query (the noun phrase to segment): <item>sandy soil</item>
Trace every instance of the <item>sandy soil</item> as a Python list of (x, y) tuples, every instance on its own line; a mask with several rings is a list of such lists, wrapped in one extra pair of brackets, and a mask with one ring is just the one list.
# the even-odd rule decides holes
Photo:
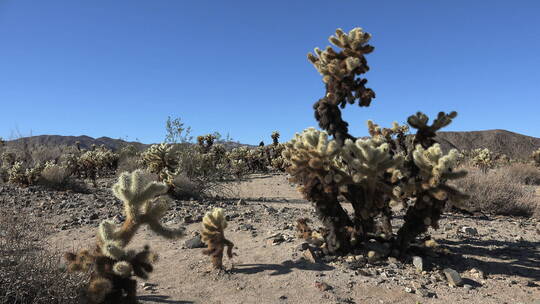
[[(148, 282), (140, 281), (139, 294), (141, 303), (356, 303), (521, 303), (528, 304), (540, 299), (540, 240), (538, 220), (506, 217), (475, 217), (446, 214), (438, 231), (431, 231), (432, 237), (440, 244), (441, 254), (432, 253), (424, 257), (425, 271), (419, 273), (409, 261), (383, 260), (354, 270), (344, 261), (348, 257), (311, 263), (304, 258), (300, 246), (304, 240), (297, 239), (293, 222), (300, 217), (311, 217), (315, 226), (319, 224), (309, 203), (304, 201), (283, 175), (262, 176), (258, 175), (237, 185), (231, 199), (216, 203), (191, 201), (184, 204), (183, 209), (195, 204), (199, 213), (217, 206), (223, 207), (232, 218), (226, 233), (227, 237), (235, 243), (237, 256), (232, 260), (226, 260), (226, 272), (211, 271), (209, 257), (202, 255), (200, 248), (188, 249), (185, 244), (201, 226), (199, 222), (187, 224), (188, 236), (173, 242), (157, 237), (145, 229), (139, 232), (130, 246), (136, 248), (148, 244), (160, 253), (160, 259)], [(91, 246), (95, 233), (95, 224), (59, 230), (51, 236), (49, 242), (52, 247), (68, 250)], [(455, 269), (464, 279), (466, 287), (450, 287), (441, 270), (448, 267)], [(172, 213), (168, 224), (181, 224), (183, 220)], [(317, 287), (318, 282), (328, 283), (329, 289), (324, 291)], [(245, 204), (237, 204), (237, 198), (244, 198)], [(474, 232), (466, 231), (464, 227), (474, 228)], [(484, 273), (483, 278), (474, 268)]]

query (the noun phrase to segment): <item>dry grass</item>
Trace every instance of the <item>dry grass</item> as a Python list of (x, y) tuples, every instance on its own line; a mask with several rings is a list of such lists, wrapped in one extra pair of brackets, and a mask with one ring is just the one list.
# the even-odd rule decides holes
[(63, 268), (60, 260), (62, 255), (58, 252), (52, 252), (45, 249), (43, 239), (46, 232), (38, 221), (26, 219), (17, 212), (2, 210), (0, 216), (0, 304), (8, 304), (73, 303), (81, 303), (79, 293), (87, 280), (82, 276), (69, 273)]
[(538, 198), (534, 192), (534, 188), (525, 185), (524, 181), (528, 180), (525, 173), (530, 171), (523, 170), (523, 167), (514, 165), (490, 170), (484, 173), (478, 168), (466, 168), (469, 173), (466, 177), (455, 182), (456, 185), (470, 195), (470, 199), (463, 204), (463, 208), (473, 212), (480, 212), (488, 214), (520, 216), (526, 216), (528, 217), (538, 215), (539, 205)]

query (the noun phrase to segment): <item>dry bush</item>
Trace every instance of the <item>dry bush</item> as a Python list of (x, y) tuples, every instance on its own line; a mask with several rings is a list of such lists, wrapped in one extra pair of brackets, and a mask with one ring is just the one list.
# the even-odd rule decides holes
[(478, 168), (467, 168), (468, 174), (465, 178), (455, 181), (455, 185), (466, 193), (471, 197), (463, 204), (470, 212), (482, 212), (488, 214), (523, 216), (533, 216), (538, 209), (534, 194), (530, 188), (516, 181), (516, 177), (508, 174), (507, 169), (490, 170), (484, 173)]
[(52, 165), (44, 168), (42, 172), (39, 180), (39, 184), (50, 189), (59, 190), (71, 190), (77, 192), (84, 193), (89, 192), (84, 183), (76, 180), (71, 174), (69, 170), (65, 167), (56, 165)]
[(172, 193), (175, 198), (180, 199), (189, 199), (193, 198), (196, 199), (200, 199), (203, 195), (204, 189), (201, 188), (201, 185), (191, 180), (186, 176), (183, 173), (174, 177), (172, 181)]
[(71, 274), (62, 268), (60, 261), (61, 254), (44, 249), (45, 242), (43, 240), (46, 233), (41, 222), (27, 219), (13, 211), (1, 210), (0, 216), (0, 304), (8, 304), (71, 303), (81, 303), (79, 295), (86, 280), (85, 276)]
[(130, 156), (126, 157), (120, 158), (116, 172), (116, 175), (119, 176), (123, 172), (132, 172), (138, 169), (142, 169), (143, 167), (139, 156)]
[(517, 183), (528, 185), (540, 185), (540, 168), (528, 163), (513, 163), (508, 166), (502, 167), (498, 169), (500, 171), (509, 176), (513, 180)]

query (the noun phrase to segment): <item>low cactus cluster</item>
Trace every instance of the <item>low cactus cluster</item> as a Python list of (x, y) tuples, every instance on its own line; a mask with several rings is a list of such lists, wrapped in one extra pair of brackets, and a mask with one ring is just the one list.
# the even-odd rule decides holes
[[(402, 255), (415, 238), (430, 227), (436, 228), (443, 209), (448, 201), (459, 201), (466, 196), (449, 185), (447, 181), (463, 177), (467, 172), (454, 170), (458, 157), (456, 149), (444, 154), (434, 138), (437, 131), (451, 123), (458, 113), (439, 113), (436, 119), (430, 124), (427, 116), (420, 112), (407, 118), (408, 125), (417, 130), (411, 144), (407, 144), (406, 137), (409, 127), (394, 123), (393, 128), (382, 128), (369, 120), (368, 127), (370, 138), (360, 139), (349, 134), (348, 123), (342, 119), (341, 108), (354, 103), (367, 107), (375, 96), (374, 90), (366, 87), (367, 79), (358, 77), (369, 70), (365, 56), (373, 51), (373, 47), (367, 44), (371, 36), (358, 27), (346, 33), (338, 29), (335, 36), (330, 37), (330, 42), (343, 50), (339, 52), (328, 46), (324, 51), (316, 48), (314, 54), (308, 54), (308, 58), (322, 75), (326, 88), (325, 96), (314, 104), (315, 116), (323, 132), (310, 127), (286, 143), (282, 156), (290, 164), (286, 169), (304, 197), (313, 203), (326, 231), (324, 249), (329, 254), (343, 254), (351, 252), (372, 238), (378, 238), (392, 249), (391, 254)], [(390, 221), (395, 211), (403, 208), (405, 214), (403, 226), (394, 234)], [(352, 204), (354, 212), (351, 217), (342, 206), (339, 197)]]

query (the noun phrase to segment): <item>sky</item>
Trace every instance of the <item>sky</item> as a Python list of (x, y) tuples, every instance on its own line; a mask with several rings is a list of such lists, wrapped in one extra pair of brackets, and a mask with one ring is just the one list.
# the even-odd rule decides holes
[(282, 0), (263, 1), (105, 0), (80, 1), (68, 0), (29, 1), (25, 0), (0, 0), (0, 136), (6, 139), (22, 136), (46, 134), (120, 138), (150, 143), (164, 141), (167, 116), (178, 117), (198, 135), (217, 131), (243, 143), (271, 142), (270, 133), (275, 130), (281, 132), (281, 141), (286, 141), (305, 128), (317, 126), (311, 105), (325, 94), (321, 77), (305, 56), (316, 47), (325, 48), (336, 27), (348, 31), (357, 26), (372, 34), (371, 43), (376, 50), (366, 58), (371, 69), (365, 76), (376, 95), (370, 107), (347, 106), (343, 111), (353, 136), (366, 136), (366, 120), (371, 119), (384, 126), (390, 126), (393, 121), (404, 122), (409, 115), (421, 111), (433, 117), (440, 111), (457, 111), (459, 115), (446, 131), (502, 129), (540, 138), (540, 1), (400, 0), (369, 1), (357, 0), (324, 1)]

